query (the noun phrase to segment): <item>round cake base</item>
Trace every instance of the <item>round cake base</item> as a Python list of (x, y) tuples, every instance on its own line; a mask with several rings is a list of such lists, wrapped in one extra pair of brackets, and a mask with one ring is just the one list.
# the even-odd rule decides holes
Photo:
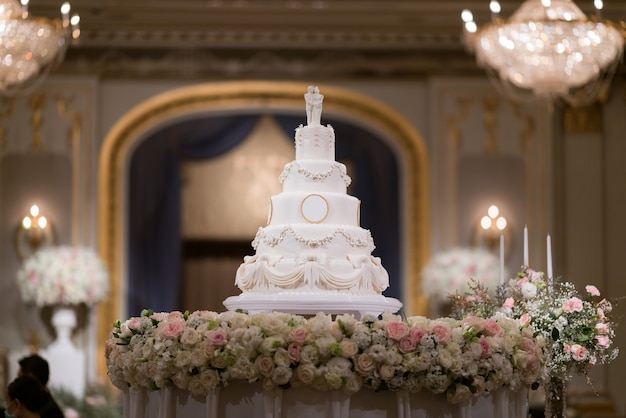
[(358, 318), (368, 314), (377, 316), (385, 312), (396, 313), (402, 308), (403, 304), (396, 299), (379, 295), (375, 296), (355, 295), (336, 293), (288, 293), (287, 292), (272, 294), (246, 293), (236, 296), (232, 296), (224, 300), (223, 304), (229, 310), (241, 310), (250, 314), (275, 311), (303, 315), (313, 315), (319, 312), (330, 314), (353, 314)]

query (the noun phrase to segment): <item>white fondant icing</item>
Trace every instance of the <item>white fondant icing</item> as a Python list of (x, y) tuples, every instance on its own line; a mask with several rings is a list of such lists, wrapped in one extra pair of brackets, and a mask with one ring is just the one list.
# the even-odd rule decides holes
[(316, 125), (318, 126), (304, 126), (300, 125), (296, 130), (295, 136), (296, 150), (296, 160), (326, 160), (335, 161), (335, 139), (334, 130), (330, 125), (326, 126)]
[[(273, 213), (272, 220), (270, 225), (292, 225), (302, 223), (311, 223), (303, 215), (301, 208), (302, 202), (312, 193), (302, 192), (284, 192), (272, 197)], [(359, 203), (358, 199), (350, 195), (338, 193), (317, 193), (324, 199), (328, 206), (328, 211), (327, 215), (323, 220), (323, 224), (346, 225), (357, 226), (357, 218), (355, 214), (358, 209)]]
[(279, 225), (259, 228), (251, 246), (258, 252), (272, 252), (289, 255), (298, 254), (305, 250), (315, 250), (326, 253), (332, 257), (344, 258), (348, 253), (360, 253), (369, 255), (375, 248), (373, 240), (369, 231), (358, 227), (345, 225), (340, 226), (332, 225), (315, 225), (304, 224), (300, 225)]
[(321, 191), (341, 193), (346, 193), (347, 187), (351, 184), (351, 179), (347, 174), (345, 165), (337, 162), (322, 160), (307, 160), (303, 161), (294, 161), (287, 164), (279, 177), (279, 181), (283, 184), (283, 192), (300, 191)]

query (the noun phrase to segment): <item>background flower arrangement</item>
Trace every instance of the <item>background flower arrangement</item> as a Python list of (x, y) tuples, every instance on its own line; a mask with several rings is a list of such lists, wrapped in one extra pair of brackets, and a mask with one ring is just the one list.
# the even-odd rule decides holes
[(416, 391), (424, 390), (446, 394), (449, 401), (455, 403), (507, 386), (513, 389), (529, 386), (543, 378), (546, 351), (543, 336), (533, 337), (531, 329), (519, 320), (502, 314), (486, 319), (471, 317), (460, 320), (449, 318), (433, 320), (422, 317), (412, 317), (405, 320), (393, 315), (383, 315), (382, 320), (369, 315), (357, 321), (352, 315), (340, 315), (335, 318), (321, 313), (311, 318), (285, 313), (263, 313), (251, 315), (231, 311), (217, 314), (209, 311), (158, 313), (146, 310), (141, 316), (116, 323), (106, 346), (105, 352), (109, 376), (113, 384), (124, 391), (133, 388), (157, 389), (172, 385), (198, 396), (204, 396), (212, 389), (234, 380), (261, 381), (265, 389), (306, 385), (319, 390), (343, 390), (352, 393), (362, 388)]
[(51, 388), (52, 395), (63, 411), (65, 418), (123, 418), (122, 402), (118, 392), (104, 381), (99, 381), (94, 384), (88, 386), (86, 390), (84, 398), (78, 398), (72, 393), (62, 388)]
[(440, 302), (447, 302), (451, 291), (462, 293), (470, 290), (469, 283), (471, 279), (482, 284), (486, 288), (495, 292), (500, 280), (500, 266), (498, 258), (487, 250), (480, 248), (454, 248), (449, 250), (439, 253), (429, 261), (422, 271), (422, 280), (421, 285), (423, 293), (433, 300)]
[(615, 336), (615, 321), (612, 315), (613, 306), (610, 301), (601, 297), (599, 290), (594, 285), (587, 285), (584, 294), (579, 294), (574, 285), (568, 282), (553, 282), (545, 278), (544, 272), (538, 272), (526, 267), (516, 277), (509, 280), (500, 287), (496, 297), (490, 296), (480, 284), (474, 283), (470, 292), (462, 295), (451, 295), (456, 316), (474, 315), (485, 317), (500, 313), (521, 321), (534, 329), (535, 334), (544, 338), (547, 343), (549, 355), (546, 365), (548, 377), (570, 380), (572, 370), (587, 376), (588, 369), (595, 364), (605, 364), (615, 359), (619, 352), (618, 348), (611, 346)]
[(24, 262), (17, 275), (17, 279), (23, 300), (27, 303), (31, 303), (39, 307), (51, 305), (75, 305), (83, 303), (90, 306), (105, 298), (109, 289), (109, 281), (108, 274), (100, 258), (92, 249), (81, 247), (55, 246), (39, 250)]

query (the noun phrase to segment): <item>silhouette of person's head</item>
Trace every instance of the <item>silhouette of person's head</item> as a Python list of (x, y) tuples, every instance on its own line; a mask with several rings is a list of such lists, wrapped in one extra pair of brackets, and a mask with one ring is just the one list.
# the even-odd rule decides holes
[(27, 375), (31, 376), (35, 378), (39, 381), (41, 385), (46, 386), (48, 382), (49, 378), (49, 365), (47, 361), (43, 358), (36, 354), (34, 354), (29, 356), (25, 357), (18, 361), (20, 368), (18, 375)]
[(39, 381), (35, 377), (28, 375), (19, 376), (8, 385), (7, 390), (7, 412), (13, 416), (19, 416), (22, 407), (31, 412), (39, 411), (45, 404), (48, 398), (47, 393)]

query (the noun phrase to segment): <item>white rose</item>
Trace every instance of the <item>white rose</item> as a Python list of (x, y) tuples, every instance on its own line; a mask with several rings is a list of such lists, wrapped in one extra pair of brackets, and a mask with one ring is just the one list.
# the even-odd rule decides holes
[[(290, 360), (289, 354), (283, 347), (277, 349), (277, 350), (274, 354), (274, 361), (277, 367), (289, 367), (291, 363), (291, 358)], [(283, 383), (278, 383), (281, 384)]]
[(271, 378), (275, 384), (280, 385), (284, 385), (288, 383), (291, 378), (292, 374), (291, 368), (287, 367), (276, 367), (273, 372)]
[(312, 383), (316, 376), (316, 367), (311, 364), (302, 364), (296, 368), (296, 373), (300, 381), (305, 384), (308, 385)]
[(200, 335), (196, 330), (192, 328), (186, 327), (183, 331), (183, 332), (180, 338), (181, 343), (187, 346), (192, 346), (196, 344), (196, 343), (200, 341)]
[(208, 388), (215, 388), (219, 385), (220, 381), (220, 377), (218, 373), (214, 370), (206, 369), (208, 370), (203, 370), (200, 374), (201, 381), (202, 381), (204, 386)]
[(521, 290), (522, 294), (525, 298), (530, 299), (536, 297), (537, 293), (537, 288), (534, 284), (530, 282), (525, 282), (522, 286)]
[(379, 368), (379, 374), (382, 380), (389, 380), (394, 376), (395, 370), (393, 366), (389, 364), (381, 364)]
[(353, 374), (352, 374), (346, 378), (346, 387), (347, 391), (351, 393), (355, 393), (361, 390), (363, 382), (360, 376)]
[(201, 396), (206, 394), (206, 389), (200, 375), (194, 375), (196, 376), (192, 376), (189, 380), (188, 387), (189, 392), (194, 396)]

